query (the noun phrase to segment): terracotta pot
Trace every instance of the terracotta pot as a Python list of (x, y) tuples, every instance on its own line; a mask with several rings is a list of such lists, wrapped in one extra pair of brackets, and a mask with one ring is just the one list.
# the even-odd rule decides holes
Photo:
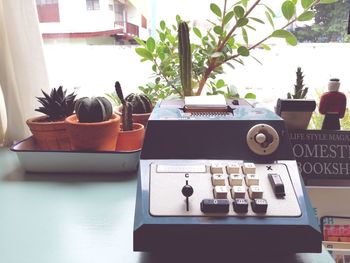
[[(147, 126), (148, 120), (151, 114), (151, 112), (149, 113), (140, 113), (142, 114), (133, 113), (132, 116), (133, 123), (138, 123), (143, 124), (146, 130)], [(122, 114), (122, 106), (119, 106), (116, 111), (117, 114), (121, 116)]]
[(30, 129), (33, 135), (35, 141), (39, 149), (44, 150), (71, 150), (71, 146), (69, 137), (66, 131), (66, 127), (64, 121), (59, 121), (53, 122), (47, 121), (47, 116), (41, 116), (28, 119), (26, 122)]
[(113, 114), (111, 119), (107, 121), (102, 122), (90, 123), (82, 123), (78, 122), (78, 117), (74, 114), (66, 118), (65, 122), (67, 131), (71, 141), (72, 150), (95, 151), (115, 151), (115, 147), (119, 133), (120, 129), (120, 118), (117, 114)]
[(116, 146), (116, 151), (133, 151), (138, 150), (142, 148), (145, 131), (144, 127), (142, 124), (138, 123), (133, 123), (133, 130), (129, 131), (124, 131), (122, 130), (122, 126), (121, 124), (121, 128)]

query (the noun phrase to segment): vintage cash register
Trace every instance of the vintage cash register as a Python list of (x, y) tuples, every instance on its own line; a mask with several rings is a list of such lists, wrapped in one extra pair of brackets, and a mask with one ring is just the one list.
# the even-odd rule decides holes
[(274, 113), (264, 108), (254, 107), (244, 100), (233, 100), (218, 104), (199, 105), (186, 103), (182, 100), (165, 100), (157, 104), (149, 120), (140, 161), (134, 224), (134, 251), (145, 251), (190, 250), (225, 252), (223, 251), (245, 251), (271, 253), (321, 252), (321, 236), (319, 227), (296, 164), (283, 120)]

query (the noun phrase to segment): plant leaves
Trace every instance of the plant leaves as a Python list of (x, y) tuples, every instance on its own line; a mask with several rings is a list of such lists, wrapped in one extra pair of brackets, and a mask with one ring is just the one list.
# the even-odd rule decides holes
[(312, 11), (306, 11), (303, 13), (299, 16), (298, 16), (297, 20), (300, 21), (308, 21), (312, 20), (315, 16), (315, 13)]
[(146, 42), (146, 44), (147, 50), (151, 52), (152, 53), (153, 53), (156, 43), (155, 45), (155, 40), (151, 37), (149, 37)]
[(237, 26), (240, 27), (245, 26), (247, 23), (248, 25), (249, 19), (247, 18), (240, 18), (237, 22)]
[(211, 3), (210, 6), (211, 11), (217, 16), (220, 17), (222, 16), (221, 8), (220, 10), (219, 6), (214, 3)]
[(238, 18), (242, 18), (244, 16), (245, 12), (243, 7), (238, 5), (239, 6), (235, 6), (234, 8), (234, 12), (235, 14)]
[(242, 56), (246, 56), (245, 57), (249, 56), (250, 53), (248, 49), (244, 46), (240, 46), (237, 50), (238, 54)]
[(264, 5), (267, 10), (271, 15), (272, 17), (276, 17), (275, 13), (274, 12), (271, 8), (264, 4)]
[(223, 32), (222, 28), (220, 27), (222, 26), (215, 26), (213, 30), (216, 34), (221, 35)]
[(259, 23), (264, 24), (266, 23), (262, 20), (258, 18), (254, 17), (249, 17), (249, 19), (251, 19)]
[(198, 36), (200, 38), (202, 38), (202, 35), (200, 31), (197, 27), (194, 27), (193, 30), (197, 37)]
[(146, 43), (145, 45), (144, 41), (137, 37), (134, 37), (134, 39), (139, 45), (146, 46)]
[(265, 10), (265, 14), (269, 22), (274, 29), (274, 23), (270, 13), (266, 11)]
[(301, 0), (301, 4), (304, 9), (307, 9), (310, 5), (311, 7), (311, 4), (315, 1), (313, 0)]
[(299, 0), (290, 0), (296, 5), (298, 1)]
[(248, 37), (247, 32), (243, 27), (242, 30), (242, 35), (244, 40), (246, 44), (247, 46), (248, 44)]
[(282, 9), (283, 16), (288, 20), (290, 20), (294, 15), (296, 10), (295, 5), (292, 1), (288, 0), (289, 1), (285, 1), (282, 5), (281, 9)]
[(248, 3), (248, 0), (241, 0), (242, 5), (246, 8)]
[(336, 2), (339, 0), (320, 0), (319, 4), (331, 4)]
[(253, 93), (247, 93), (244, 98), (249, 99), (256, 99), (256, 95)]
[(136, 53), (142, 57), (144, 58), (152, 61), (153, 60), (153, 56), (152, 53), (147, 50), (148, 49), (142, 48), (135, 48)]
[(267, 51), (271, 50), (270, 46), (269, 46), (265, 44), (261, 44), (261, 47), (265, 50), (269, 50)]
[(234, 12), (232, 11), (229, 12), (224, 16), (223, 23), (225, 26), (228, 22), (229, 24), (229, 22), (232, 18), (234, 16)]
[(164, 30), (166, 26), (165, 21), (161, 20), (163, 21), (160, 21), (160, 27), (164, 32)]
[(219, 89), (225, 86), (225, 84), (224, 80), (220, 79), (216, 82), (216, 88)]
[(295, 36), (290, 32), (286, 30), (280, 29), (274, 31), (271, 36), (274, 37), (280, 38), (284, 38), (288, 44), (289, 44), (293, 46), (297, 45), (297, 40)]

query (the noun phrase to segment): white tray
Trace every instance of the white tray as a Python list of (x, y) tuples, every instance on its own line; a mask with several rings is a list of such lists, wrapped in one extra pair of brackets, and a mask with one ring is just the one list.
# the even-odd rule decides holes
[(51, 151), (39, 150), (32, 136), (28, 138), (15, 144), (11, 148), (12, 151), (16, 152), (19, 160), (24, 169), (28, 172), (45, 173), (110, 173), (135, 172), (138, 167), (140, 154), (141, 150), (129, 152), (115, 152), (111, 151), (91, 152), (67, 151)]

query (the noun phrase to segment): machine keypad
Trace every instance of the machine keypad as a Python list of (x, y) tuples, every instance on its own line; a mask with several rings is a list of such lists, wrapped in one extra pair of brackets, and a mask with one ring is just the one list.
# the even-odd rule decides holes
[(214, 189), (214, 197), (217, 199), (227, 199), (228, 190), (227, 190), (226, 186), (215, 186)]
[(232, 198), (245, 198), (245, 195), (246, 191), (245, 187), (241, 186), (233, 186), (231, 190)]
[(229, 177), (229, 185), (232, 186), (241, 186), (243, 184), (243, 180), (244, 178), (242, 174), (230, 174)]
[(220, 174), (213, 174), (212, 177), (212, 182), (213, 186), (225, 186), (226, 178), (227, 178), (226, 175)]
[[(161, 160), (151, 164), (150, 189), (150, 214), (157, 216), (209, 216), (213, 213), (218, 216), (300, 216), (300, 208), (293, 188), (288, 170), (284, 164), (258, 164), (240, 161), (240, 162), (219, 160), (213, 161), (199, 160), (185, 161), (180, 165), (181, 161), (174, 160), (175, 165), (170, 161), (165, 162)], [(193, 189), (193, 194), (187, 197), (183, 192), (184, 185)], [(190, 171), (186, 171), (175, 166), (190, 167)], [(203, 167), (200, 171), (191, 167)], [(162, 165), (157, 169), (158, 163)], [(165, 199), (169, 201), (164, 202)]]
[(259, 185), (259, 179), (258, 175), (254, 174), (247, 174), (245, 177), (245, 181), (247, 186), (258, 185)]

